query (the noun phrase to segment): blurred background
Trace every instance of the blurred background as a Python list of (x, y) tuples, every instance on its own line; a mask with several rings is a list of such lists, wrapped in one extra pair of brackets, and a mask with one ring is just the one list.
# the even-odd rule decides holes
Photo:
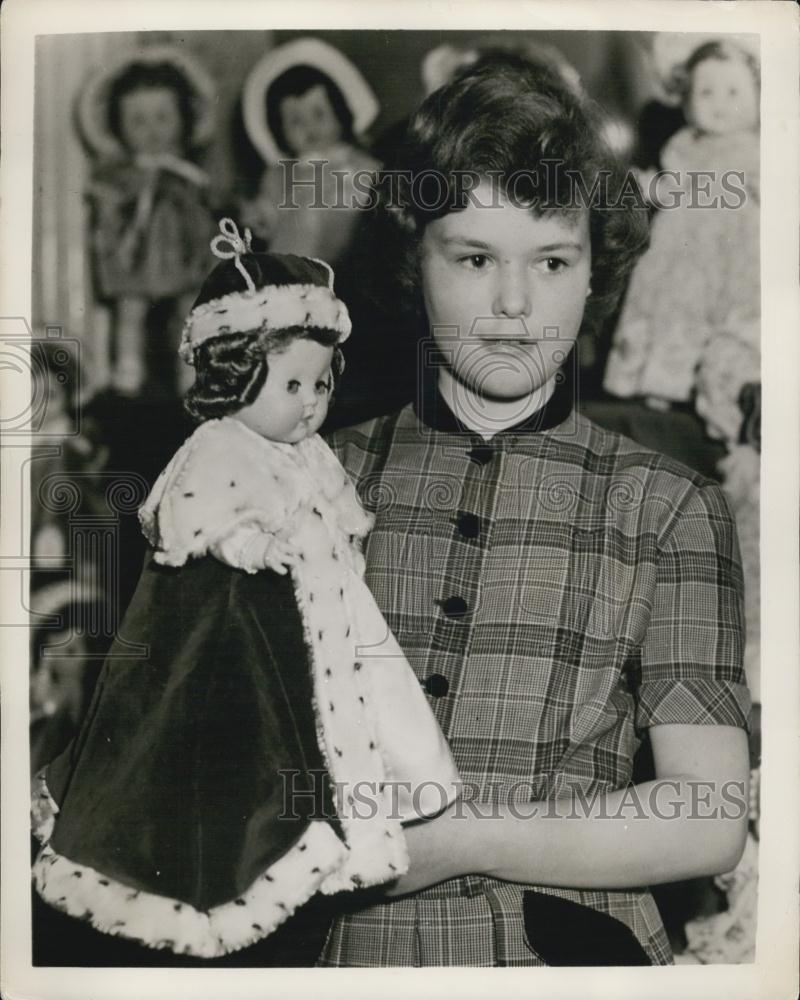
[[(58, 753), (75, 731), (106, 649), (115, 634), (137, 579), (145, 547), (135, 514), (158, 473), (192, 429), (179, 404), (186, 379), (174, 355), (181, 326), (203, 274), (212, 266), (207, 242), (222, 215), (250, 225), (262, 246), (317, 255), (326, 237), (296, 218), (286, 233), (270, 201), (271, 169), (264, 128), (254, 123), (243, 96), (261, 71), (269, 75), (269, 55), (309, 35), (287, 31), (122, 33), (39, 36), (36, 53), (33, 264), (34, 390), (42, 402), (40, 436), (31, 461), (32, 641), (31, 684), (33, 770)], [(589, 416), (722, 482), (737, 517), (747, 579), (748, 609), (747, 675), (757, 704), (759, 699), (758, 618), (758, 487), (760, 439), (760, 366), (758, 350), (758, 188), (749, 191), (756, 229), (701, 237), (739, 249), (752, 287), (733, 320), (713, 318), (693, 347), (689, 381), (678, 393), (609, 372), (628, 335), (623, 310), (633, 308), (634, 292), (602, 329), (583, 333), (578, 345), (579, 405)], [(422, 99), (480, 51), (502, 44), (552, 67), (602, 110), (605, 140), (617, 156), (633, 165), (643, 185), (662, 164), (662, 152), (688, 122), (686, 106), (667, 85), (653, 35), (627, 32), (458, 32), (349, 30), (317, 33), (360, 73), (375, 101), (365, 130), (338, 129), (334, 144), (346, 168), (389, 162), (408, 118)], [(365, 296), (354, 250), (362, 220), (354, 218), (336, 249), (337, 290), (351, 308), (355, 329), (347, 350), (347, 368), (328, 427), (346, 425), (398, 407), (414, 395), (415, 347), (396, 322)], [(755, 862), (749, 853), (739, 875), (666, 887), (658, 896), (676, 953), (686, 962), (751, 961), (755, 918)], [(176, 92), (182, 124), (171, 146), (133, 136), (135, 121), (120, 121), (119, 104), (137, 88), (113, 89), (130, 64), (143, 60), (172, 66), (159, 86)], [(757, 767), (759, 738), (755, 727), (752, 760)], [(145, 103), (142, 114), (157, 115), (159, 109)], [(300, 159), (314, 150), (290, 149)]]

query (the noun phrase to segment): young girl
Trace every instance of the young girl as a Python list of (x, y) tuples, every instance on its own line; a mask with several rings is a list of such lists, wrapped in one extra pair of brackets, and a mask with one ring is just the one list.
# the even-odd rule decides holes
[(682, 36), (682, 59), (671, 45), (669, 63), (672, 90), (681, 96), (688, 125), (669, 140), (660, 157), (667, 174), (658, 193), (662, 207), (655, 219), (650, 247), (635, 269), (608, 360), (604, 387), (614, 395), (646, 397), (654, 406), (666, 408), (675, 403), (695, 402), (712, 438), (735, 439), (741, 420), (737, 399), (742, 386), (758, 377), (760, 359), (759, 182), (759, 82), (757, 58), (733, 41), (716, 39), (686, 51), (693, 36)]
[(256, 200), (244, 206), (244, 215), (256, 234), (268, 242), (271, 251), (319, 256), (335, 266), (347, 256), (358, 214), (368, 195), (370, 175), (380, 164), (360, 147), (360, 138), (377, 115), (378, 106), (372, 91), (357, 69), (338, 50), (316, 38), (305, 38), (286, 44), (267, 54), (250, 73), (243, 93), (243, 111), (247, 133), (267, 164)]
[(350, 323), (346, 307), (334, 296), (330, 267), (312, 259), (251, 253), (229, 220), (223, 220), (223, 235), (213, 241), (216, 254), (229, 257), (210, 274), (186, 323), (180, 352), (198, 373), (185, 405), (201, 424), (162, 473), (140, 515), (153, 550), (120, 633), (147, 646), (150, 655), (131, 663), (116, 644), (109, 655), (83, 730), (73, 746), (41, 774), (34, 803), (36, 832), (43, 844), (34, 869), (35, 885), (47, 903), (106, 932), (180, 954), (214, 958), (266, 937), (317, 890), (330, 893), (394, 879), (408, 867), (401, 820), (417, 819), (442, 809), (456, 794), (457, 773), (423, 694), (363, 581), (359, 543), (371, 525), (346, 474), (316, 432), (323, 422)]
[[(421, 335), (421, 392), (412, 405), (333, 435), (331, 445), (377, 515), (366, 546), (367, 582), (418, 676), (425, 685), (464, 782), (464, 798), (435, 818), (406, 830), (410, 870), (378, 900), (375, 893), (336, 919), (320, 962), (329, 966), (405, 966), (662, 965), (673, 959), (649, 885), (729, 870), (740, 856), (746, 833), (749, 699), (742, 668), (741, 572), (733, 522), (717, 484), (596, 424), (575, 410), (571, 350), (581, 328), (611, 308), (647, 236), (643, 212), (620, 198), (627, 178), (608, 156), (590, 109), (553, 75), (508, 56), (477, 63), (430, 96), (414, 116), (396, 169), (410, 172), (409, 192), (381, 184), (376, 269), (391, 279), (392, 304)], [(542, 183), (543, 161), (564, 163), (564, 184), (579, 175), (587, 192), (604, 177), (608, 194), (587, 204)], [(414, 179), (434, 172), (446, 188), (434, 209), (413, 198)], [(656, 780), (634, 779), (634, 754), (647, 737), (652, 751)], [(696, 800), (699, 787), (708, 791), (707, 807)]]
[(206, 248), (214, 226), (208, 207), (208, 177), (193, 161), (192, 156), (211, 136), (214, 87), (202, 69), (182, 52), (168, 47), (154, 47), (91, 80), (82, 94), (79, 110), (84, 135), (99, 158), (88, 193), (93, 210), (92, 237), (98, 298), (113, 306), (114, 356), (111, 372), (111, 387), (124, 395), (137, 395), (146, 383), (146, 331), (152, 305), (165, 303), (168, 325), (174, 317), (186, 315), (193, 293), (204, 276)]

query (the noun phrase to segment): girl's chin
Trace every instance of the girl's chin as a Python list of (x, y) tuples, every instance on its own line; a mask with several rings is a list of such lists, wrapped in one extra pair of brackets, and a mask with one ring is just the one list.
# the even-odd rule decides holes
[(487, 378), (470, 386), (471, 393), (491, 402), (510, 403), (517, 401), (523, 406), (535, 392), (540, 391), (547, 380), (544, 376), (540, 378), (518, 379), (505, 379), (488, 376)]

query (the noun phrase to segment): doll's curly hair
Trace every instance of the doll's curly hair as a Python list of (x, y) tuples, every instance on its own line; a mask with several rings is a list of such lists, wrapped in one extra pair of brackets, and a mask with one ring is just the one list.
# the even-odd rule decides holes
[(197, 422), (228, 416), (255, 401), (266, 381), (269, 370), (268, 358), (270, 354), (283, 352), (295, 339), (306, 339), (334, 348), (332, 367), (334, 383), (344, 370), (343, 354), (336, 344), (339, 335), (336, 331), (316, 328), (292, 327), (276, 332), (257, 331), (225, 335), (209, 339), (195, 350), (194, 359), (196, 376), (184, 399), (184, 409)]
[[(183, 404), (185, 411), (197, 422), (228, 416), (255, 401), (264, 385), (269, 371), (268, 358), (270, 354), (283, 352), (294, 340), (305, 339), (334, 348), (332, 366), (334, 386), (344, 369), (344, 357), (337, 343), (340, 335), (337, 331), (325, 328), (292, 326), (276, 330), (258, 330), (230, 333), (210, 338), (194, 349), (195, 381), (186, 393)], [(277, 255), (246, 253), (239, 257), (241, 265), (247, 270), (256, 288), (298, 281), (298, 275), (310, 280), (319, 275), (323, 265), (311, 260), (294, 260), (295, 273), (291, 275)], [(231, 259), (219, 264), (206, 279), (192, 308), (242, 291), (242, 275)], [(305, 268), (305, 276), (297, 268)]]
[(192, 86), (178, 67), (168, 62), (155, 62), (135, 61), (128, 64), (124, 70), (114, 78), (109, 88), (107, 107), (107, 122), (110, 133), (125, 147), (125, 141), (122, 133), (121, 106), (123, 98), (135, 91), (146, 89), (166, 88), (174, 92), (182, 123), (182, 138), (185, 149), (190, 145), (197, 116), (195, 107), (196, 95)]
[[(605, 181), (589, 204), (592, 263), (591, 293), (588, 298), (582, 328), (595, 329), (616, 305), (635, 261), (648, 245), (649, 231), (647, 212), (632, 176), (601, 139), (598, 112), (590, 102), (571, 90), (554, 70), (512, 52), (490, 52), (425, 100), (411, 121), (394, 161), (378, 176), (370, 240), (363, 259), (374, 279), (370, 282), (375, 299), (403, 312), (421, 330), (424, 323), (420, 266), (421, 241), (427, 224), (453, 211), (463, 210), (469, 203), (463, 187), (463, 177), (497, 179), (504, 194), (510, 193), (504, 181), (515, 177), (514, 197), (538, 214), (574, 212), (575, 201), (543, 203), (532, 180), (526, 196), (524, 181), (543, 163), (560, 163), (563, 177), (580, 177), (582, 189), (591, 191), (595, 177)], [(432, 196), (425, 195), (426, 174), (431, 178)]]

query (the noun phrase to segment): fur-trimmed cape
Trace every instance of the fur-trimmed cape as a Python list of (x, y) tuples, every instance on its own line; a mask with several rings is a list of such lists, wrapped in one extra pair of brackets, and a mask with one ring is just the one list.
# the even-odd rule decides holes
[[(371, 525), (339, 463), (318, 437), (294, 446), (267, 442), (232, 418), (202, 424), (162, 474), (141, 514), (144, 529), (154, 546), (119, 634), (126, 641), (113, 644), (82, 730), (72, 745), (40, 775), (34, 794), (34, 829), (43, 845), (33, 871), (36, 888), (50, 904), (107, 932), (132, 938), (150, 946), (209, 958), (239, 949), (267, 935), (316, 891), (329, 893), (388, 881), (408, 869), (401, 822), (437, 812), (457, 795), (458, 773), (420, 687), (362, 579), (359, 540)], [(298, 548), (302, 556), (290, 575), (242, 571), (209, 554), (229, 534), (254, 525), (265, 531), (281, 530)], [(142, 656), (130, 658), (130, 643), (142, 646)]]

